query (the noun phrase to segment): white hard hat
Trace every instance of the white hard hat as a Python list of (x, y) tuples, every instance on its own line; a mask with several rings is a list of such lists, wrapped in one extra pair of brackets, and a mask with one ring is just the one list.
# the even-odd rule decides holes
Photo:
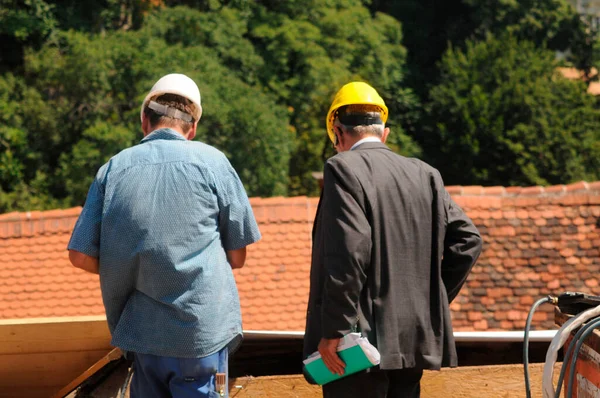
[(166, 75), (159, 79), (154, 85), (143, 101), (141, 109), (140, 118), (143, 119), (144, 110), (151, 98), (159, 96), (163, 94), (175, 94), (183, 97), (189, 99), (192, 103), (196, 105), (194, 113), (192, 115), (195, 121), (199, 120), (202, 113), (201, 100), (200, 92), (195, 82), (186, 75), (173, 73)]

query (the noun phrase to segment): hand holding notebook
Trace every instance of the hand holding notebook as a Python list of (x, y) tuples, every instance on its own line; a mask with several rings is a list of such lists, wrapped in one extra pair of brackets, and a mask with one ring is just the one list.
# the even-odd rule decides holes
[(345, 363), (345, 370), (343, 375), (338, 375), (331, 372), (324, 363), (318, 351), (313, 354), (303, 361), (304, 365), (305, 371), (317, 384), (322, 385), (368, 368), (378, 365), (380, 361), (380, 355), (376, 348), (368, 342), (367, 337), (361, 337), (360, 333), (350, 333), (342, 338), (337, 348), (338, 354)]

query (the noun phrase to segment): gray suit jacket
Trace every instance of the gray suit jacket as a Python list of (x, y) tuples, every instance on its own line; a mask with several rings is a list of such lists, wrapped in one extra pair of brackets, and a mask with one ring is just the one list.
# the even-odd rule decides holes
[(316, 351), (320, 339), (341, 337), (357, 326), (381, 352), (380, 369), (398, 369), (405, 368), (438, 369), (442, 366), (457, 366), (457, 360), (450, 315), (449, 304), (456, 296), (481, 252), (482, 240), (474, 224), (448, 195), (438, 171), (421, 161), (398, 156), (383, 144), (366, 142), (353, 151), (343, 152), (329, 159), (324, 167), (324, 186), (313, 229), (313, 247), (309, 298), (304, 346), (304, 357)]

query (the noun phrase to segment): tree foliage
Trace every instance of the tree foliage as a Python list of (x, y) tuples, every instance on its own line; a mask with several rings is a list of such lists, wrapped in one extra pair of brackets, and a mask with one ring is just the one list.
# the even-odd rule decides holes
[[(325, 158), (334, 153), (325, 131), (325, 115), (335, 92), (351, 79), (369, 82), (380, 92), (390, 110), (390, 147), (404, 155), (421, 157), (439, 166), (447, 181), (463, 184), (545, 184), (599, 178), (596, 99), (584, 93), (600, 57), (594, 29), (563, 0), (253, 0), (107, 0), (92, 2), (73, 0), (0, 0), (0, 38), (4, 45), (0, 57), (0, 211), (50, 208), (82, 204), (96, 168), (122, 149), (137, 143), (141, 137), (138, 109), (146, 92), (161, 75), (173, 72), (188, 73), (200, 86), (204, 111), (197, 137), (225, 152), (240, 175), (250, 195), (317, 195), (319, 186), (310, 173), (321, 170)], [(581, 68), (586, 74), (586, 82), (567, 82), (555, 74), (557, 50), (565, 56), (559, 62)]]
[(290, 167), (290, 194), (317, 193), (317, 185), (309, 173), (321, 169), (323, 160), (321, 154), (332, 155), (330, 144), (324, 132), (324, 120), (334, 94), (342, 85), (351, 80), (367, 81), (376, 87), (388, 105), (391, 115), (389, 123), (393, 130), (392, 142), (401, 153), (408, 155), (417, 155), (420, 148), (403, 132), (401, 111), (415, 106), (416, 99), (404, 84), (404, 75), (406, 52), (401, 43), (402, 37), (400, 24), (390, 16), (380, 13), (371, 14), (361, 1), (338, 0), (334, 1), (308, 0), (296, 2), (264, 2), (253, 11), (253, 23), (249, 35), (262, 57), (269, 61), (261, 70), (260, 81), (292, 110), (291, 123), (296, 135), (296, 150), (292, 157)]
[(598, 130), (600, 115), (595, 98), (585, 93), (584, 82), (566, 80), (555, 71), (556, 63), (552, 51), (537, 48), (533, 43), (519, 40), (509, 35), (498, 38), (489, 35), (484, 42), (467, 42), (465, 51), (450, 49), (440, 64), (441, 83), (431, 90), (428, 114), (431, 126), (427, 147), (432, 163), (442, 170), (447, 183), (461, 184), (465, 181), (485, 185), (534, 185), (556, 184), (585, 179), (596, 179), (600, 177), (598, 144), (600, 137)]
[(430, 87), (439, 82), (439, 71), (437, 64), (450, 45), (454, 48), (463, 48), (466, 42), (484, 40), (489, 33), (498, 36), (508, 33), (519, 39), (533, 42), (538, 48), (542, 47), (557, 51), (568, 52), (567, 61), (575, 66), (588, 72), (600, 59), (593, 51), (596, 33), (585, 20), (581, 18), (566, 0), (427, 0), (415, 1), (393, 0), (374, 0), (372, 6), (376, 9), (388, 13), (401, 21), (405, 37), (404, 43), (409, 53), (408, 63), (410, 72), (409, 86), (423, 98), (427, 98)]
[[(38, 46), (25, 46), (20, 76), (6, 75), (6, 86), (0, 93), (8, 98), (3, 105), (22, 109), (26, 100), (35, 104), (28, 115), (8, 122), (1, 138), (10, 148), (2, 157), (4, 165), (0, 170), (5, 199), (1, 211), (29, 207), (22, 198), (46, 195), (48, 206), (81, 204), (96, 169), (118, 151), (139, 141), (139, 106), (144, 95), (158, 77), (169, 72), (186, 73), (198, 82), (202, 94), (204, 113), (198, 129), (198, 138), (223, 150), (239, 173), (250, 195), (317, 194), (317, 184), (309, 173), (321, 169), (325, 147), (324, 116), (334, 91), (350, 79), (368, 80), (382, 92), (392, 110), (409, 107), (414, 99), (402, 83), (405, 55), (398, 22), (382, 13), (373, 15), (358, 1), (255, 2), (235, 1), (108, 1), (87, 6), (80, 2), (67, 0), (57, 4), (47, 3), (53, 18), (52, 33)], [(395, 131), (392, 143), (406, 154), (418, 154), (419, 148), (402, 130), (399, 117), (390, 119)], [(344, 27), (335, 25), (340, 15), (348, 22)], [(19, 191), (19, 197), (8, 194)]]

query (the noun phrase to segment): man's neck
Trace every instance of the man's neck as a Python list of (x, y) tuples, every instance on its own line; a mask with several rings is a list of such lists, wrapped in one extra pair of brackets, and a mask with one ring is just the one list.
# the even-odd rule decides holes
[(147, 132), (145, 132), (144, 137), (148, 135), (154, 131), (161, 129), (169, 129), (174, 131), (178, 133), (184, 137), (187, 141), (189, 134), (184, 133), (181, 128), (165, 125), (158, 125), (153, 127)]

